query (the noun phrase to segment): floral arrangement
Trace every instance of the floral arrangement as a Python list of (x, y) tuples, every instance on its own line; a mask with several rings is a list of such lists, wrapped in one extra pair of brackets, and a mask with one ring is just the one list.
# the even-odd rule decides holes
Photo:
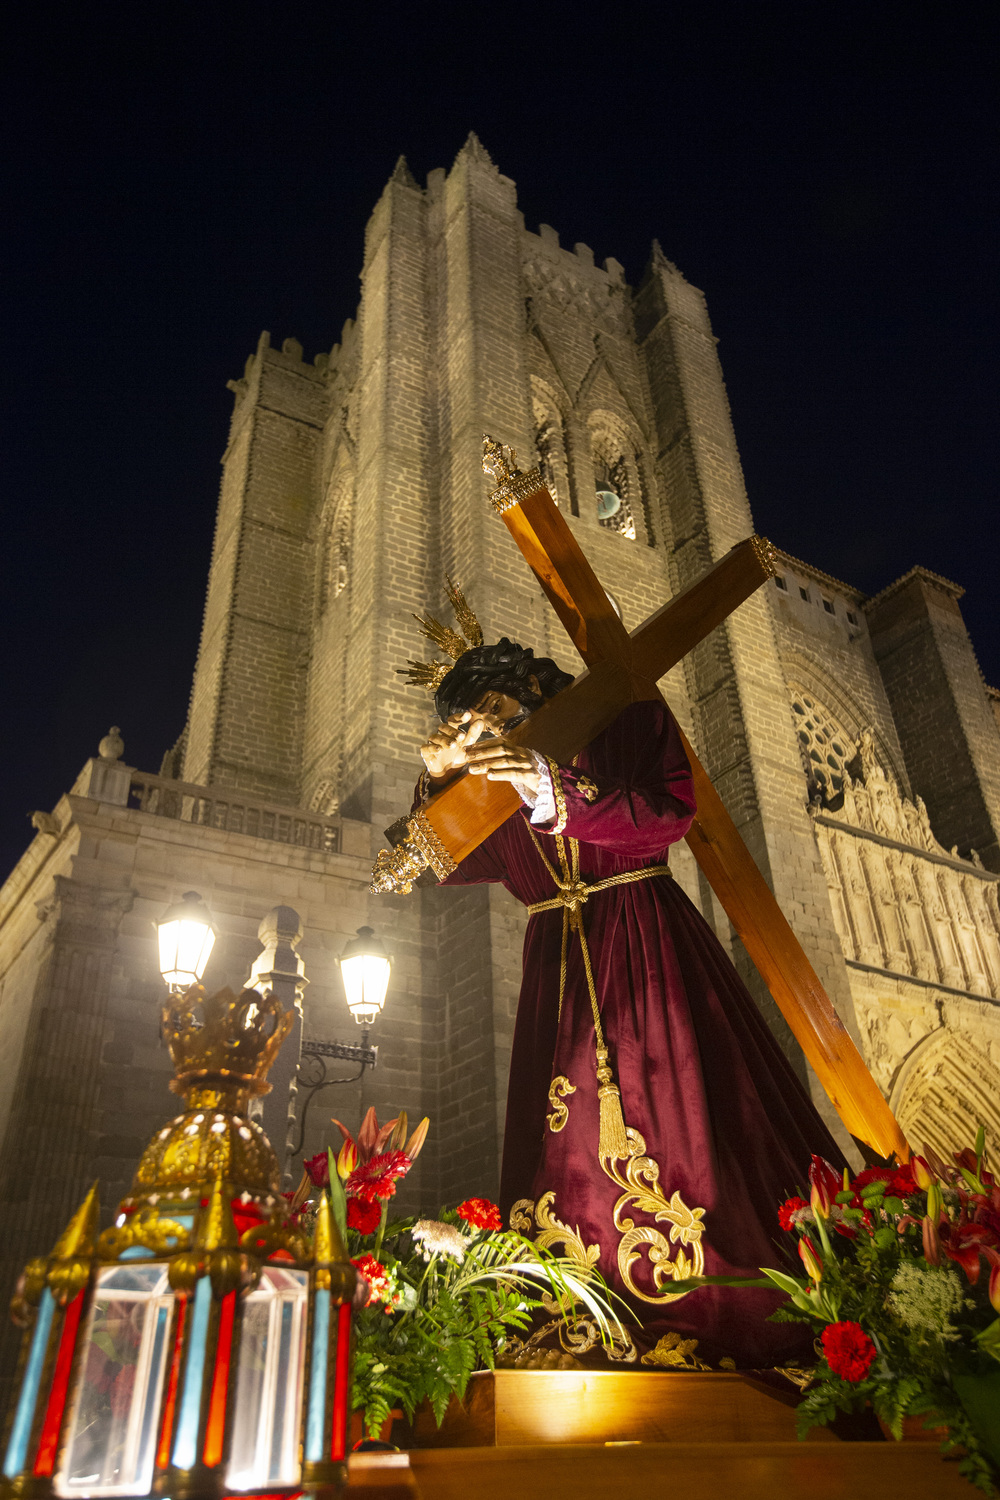
[(439, 1424), (453, 1394), (462, 1397), (473, 1370), (490, 1367), (514, 1335), (528, 1328), (537, 1307), (566, 1316), (581, 1308), (607, 1341), (624, 1333), (608, 1299), (612, 1295), (595, 1268), (545, 1251), (514, 1231), (504, 1230), (497, 1206), (485, 1198), (470, 1198), (453, 1209), (443, 1208), (438, 1218), (389, 1218), (391, 1199), (422, 1148), (429, 1124), (426, 1118), (408, 1138), (406, 1114), (379, 1128), (375, 1110), (369, 1109), (355, 1139), (339, 1121), (334, 1121), (344, 1138), (338, 1153), (324, 1152), (306, 1162), (304, 1178), (291, 1202), (291, 1215), (302, 1220), (314, 1213), (320, 1192), (329, 1192), (332, 1211), (353, 1262), (367, 1285), (364, 1305), (356, 1311), (352, 1387), (353, 1408), (363, 1411), (366, 1434), (375, 1437), (394, 1406), (401, 1406), (410, 1418), (421, 1401), (428, 1400)]
[[(902, 1167), (872, 1167), (851, 1178), (846, 1168), (842, 1179), (825, 1161), (813, 1156), (809, 1199), (790, 1197), (779, 1210), (780, 1227), (794, 1236), (805, 1276), (801, 1278), (763, 1267), (764, 1280), (728, 1284), (776, 1286), (790, 1298), (772, 1316), (775, 1321), (803, 1321), (816, 1329), (818, 1362), (811, 1371), (789, 1371), (806, 1391), (798, 1409), (799, 1436), (834, 1419), (838, 1411), (857, 1412), (869, 1405), (896, 1439), (902, 1438), (904, 1419), (923, 1417), (923, 1427), (946, 1430), (941, 1451), (960, 1457), (962, 1473), (987, 1494), (996, 1495), (1000, 1486), (1000, 1220), (1000, 1186), (986, 1166), (985, 1133), (980, 1128), (974, 1149), (964, 1149), (949, 1167), (929, 1148)], [(727, 1278), (700, 1278), (690, 1286)]]

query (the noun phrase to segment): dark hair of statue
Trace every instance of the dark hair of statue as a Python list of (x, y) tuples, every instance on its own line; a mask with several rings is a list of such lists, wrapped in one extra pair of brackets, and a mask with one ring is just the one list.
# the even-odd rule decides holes
[[(526, 710), (533, 711), (573, 681), (572, 675), (564, 671), (550, 658), (535, 658), (533, 651), (504, 637), (495, 644), (472, 648), (461, 655), (442, 681), (435, 695), (435, 707), (442, 722), (454, 714), (474, 707), (486, 692), (500, 692), (515, 698)], [(529, 681), (533, 676), (538, 678), (538, 693), (533, 691)]]

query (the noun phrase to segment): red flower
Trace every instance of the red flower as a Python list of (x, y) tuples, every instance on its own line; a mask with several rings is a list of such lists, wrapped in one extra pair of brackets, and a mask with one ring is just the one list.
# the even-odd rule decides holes
[(489, 1200), (481, 1198), (472, 1198), (457, 1206), (456, 1213), (473, 1228), (495, 1231), (502, 1230), (503, 1226), (499, 1208)]
[(360, 1257), (352, 1259), (352, 1263), (369, 1285), (370, 1291), (365, 1305), (369, 1306), (373, 1303), (382, 1302), (389, 1303), (392, 1299), (392, 1286), (384, 1266), (368, 1252)]
[(990, 1302), (995, 1312), (1000, 1313), (1000, 1253), (991, 1248), (985, 1250), (984, 1253), (991, 1267), (988, 1292)]
[(798, 1252), (809, 1277), (818, 1284), (822, 1277), (823, 1263), (814, 1246), (808, 1236), (804, 1236), (798, 1242)]
[(884, 1183), (887, 1189), (891, 1181), (895, 1176), (898, 1169), (891, 1167), (869, 1167), (860, 1172), (852, 1181), (850, 1185), (856, 1196), (860, 1198), (862, 1189), (871, 1183), (880, 1181)]
[(795, 1226), (791, 1215), (802, 1209), (808, 1207), (807, 1201), (800, 1197), (791, 1197), (778, 1209), (779, 1222), (782, 1229), (788, 1231), (792, 1230)]
[(940, 1230), (941, 1245), (947, 1255), (961, 1266), (971, 1284), (977, 1284), (980, 1272), (980, 1253), (988, 1248), (994, 1248), (998, 1245), (997, 1237), (990, 1227), (975, 1223), (955, 1224), (942, 1223)]
[(367, 1203), (374, 1203), (378, 1200), (391, 1197), (395, 1192), (395, 1180), (404, 1177), (412, 1165), (411, 1159), (403, 1150), (390, 1150), (374, 1156), (354, 1171), (345, 1184), (345, 1191), (348, 1197), (356, 1197)]
[(309, 1159), (303, 1161), (303, 1166), (314, 1187), (323, 1188), (329, 1186), (329, 1162), (328, 1153), (324, 1151)]
[(375, 1233), (379, 1226), (381, 1218), (381, 1211), (377, 1204), (355, 1199), (349, 1199), (347, 1203), (347, 1226), (363, 1235), (369, 1235)]
[(831, 1204), (842, 1187), (842, 1178), (826, 1160), (814, 1154), (811, 1159), (811, 1164), (809, 1170), (809, 1181), (811, 1189), (818, 1189), (823, 1201)]
[(828, 1325), (822, 1333), (822, 1346), (828, 1364), (833, 1373), (852, 1383), (859, 1382), (866, 1377), (877, 1353), (874, 1343), (857, 1322), (843, 1321)]
[(916, 1193), (919, 1189), (914, 1177), (910, 1162), (900, 1168), (890, 1182), (888, 1190), (891, 1195), (904, 1199)]

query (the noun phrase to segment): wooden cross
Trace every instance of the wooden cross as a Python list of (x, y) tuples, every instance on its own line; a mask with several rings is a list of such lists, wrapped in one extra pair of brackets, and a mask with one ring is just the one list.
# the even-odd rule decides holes
[[(588, 668), (508, 737), (565, 765), (631, 702), (662, 698), (655, 683), (775, 572), (770, 546), (755, 536), (738, 545), (696, 582), (628, 634), (537, 470), (522, 473), (514, 467), (514, 453), (485, 438), (483, 467), (497, 482), (493, 502)], [(906, 1160), (910, 1152), (899, 1126), (694, 751), (681, 732), (692, 773), (698, 811), (686, 841), (850, 1134), (882, 1157)], [(372, 892), (409, 891), (413, 881), (429, 869), (440, 880), (519, 808), (521, 800), (510, 784), (464, 775), (433, 797), (408, 820), (405, 838), (391, 851), (380, 852), (373, 873)]]

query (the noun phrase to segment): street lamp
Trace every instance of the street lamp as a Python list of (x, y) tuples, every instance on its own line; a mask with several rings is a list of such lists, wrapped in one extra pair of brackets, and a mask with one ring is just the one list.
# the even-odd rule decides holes
[(356, 1023), (368, 1026), (379, 1016), (383, 1007), (390, 976), (391, 962), (384, 944), (374, 934), (374, 930), (368, 926), (362, 926), (357, 931), (357, 936), (349, 940), (339, 958), (347, 1003)]
[[(303, 1148), (308, 1109), (316, 1093), (330, 1086), (358, 1082), (367, 1068), (377, 1066), (378, 1045), (369, 1045), (369, 1028), (383, 1009), (390, 976), (391, 962), (385, 946), (375, 935), (371, 927), (361, 926), (355, 937), (349, 940), (339, 958), (347, 1003), (357, 1023), (364, 1027), (359, 1045), (308, 1038), (303, 1041), (297, 1079), (297, 1093), (305, 1096), (296, 1114), (298, 1129), (297, 1144), (291, 1149), (290, 1156), (298, 1155)], [(349, 1075), (328, 1077), (326, 1058), (356, 1063), (358, 1069)]]
[(190, 891), (169, 907), (155, 924), (158, 938), (160, 971), (165, 982), (171, 990), (184, 990), (200, 982), (215, 942), (216, 932), (208, 907), (197, 892)]

